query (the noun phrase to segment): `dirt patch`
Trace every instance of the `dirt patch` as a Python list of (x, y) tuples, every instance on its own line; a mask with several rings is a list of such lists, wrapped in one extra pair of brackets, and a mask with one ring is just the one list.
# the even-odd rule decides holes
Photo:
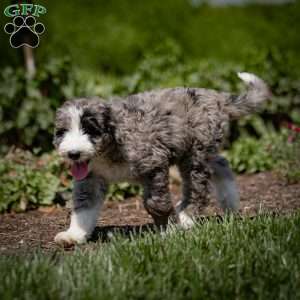
[[(70, 208), (62, 208), (50, 207), (18, 214), (14, 213), (0, 215), (0, 253), (32, 252), (34, 249), (39, 248), (45, 251), (52, 251), (58, 248), (53, 242), (55, 234), (67, 228), (69, 223)], [(259, 211), (270, 212), (287, 213), (296, 210), (300, 208), (300, 183), (294, 184), (287, 184), (271, 173), (262, 173), (253, 175), (244, 175), (237, 178), (240, 190), (241, 200), (241, 207), (240, 211), (242, 215), (256, 215)], [(126, 233), (138, 230), (151, 229), (152, 219), (144, 209), (140, 198), (132, 198), (122, 202), (106, 202), (103, 209), (97, 225), (98, 225), (94, 235), (94, 239), (101, 238), (105, 240), (108, 233), (116, 228), (120, 229)], [(204, 215), (211, 216), (216, 216), (222, 214), (221, 210), (217, 206), (213, 198)], [(173, 197), (175, 203), (180, 199), (180, 187), (173, 183), (171, 190)]]

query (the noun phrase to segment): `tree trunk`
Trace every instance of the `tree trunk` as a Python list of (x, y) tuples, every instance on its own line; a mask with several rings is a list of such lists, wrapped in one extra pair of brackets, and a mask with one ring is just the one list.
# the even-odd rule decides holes
[(34, 56), (33, 49), (27, 46), (22, 46), (23, 50), (23, 53), (25, 65), (27, 75), (29, 79), (33, 78), (36, 72), (36, 69)]

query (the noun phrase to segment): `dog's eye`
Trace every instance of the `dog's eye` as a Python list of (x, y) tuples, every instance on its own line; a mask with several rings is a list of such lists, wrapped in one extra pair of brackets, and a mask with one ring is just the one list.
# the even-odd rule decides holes
[(57, 129), (55, 133), (55, 136), (58, 138), (62, 137), (65, 133), (66, 131), (66, 129), (60, 128), (62, 129)]
[(97, 135), (101, 135), (101, 129), (100, 129), (97, 121), (96, 118), (92, 117), (87, 117), (89, 118), (85, 118), (82, 122), (82, 127), (84, 132), (89, 135), (93, 136)]

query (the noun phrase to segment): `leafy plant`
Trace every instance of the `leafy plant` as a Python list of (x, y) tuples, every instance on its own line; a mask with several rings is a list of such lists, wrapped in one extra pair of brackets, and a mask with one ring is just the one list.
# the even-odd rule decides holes
[(272, 148), (272, 154), (273, 158), (277, 161), (276, 168), (277, 172), (288, 180), (288, 182), (296, 182), (300, 180), (300, 138), (299, 133), (294, 133), (290, 131), (285, 130), (276, 142)]
[(289, 182), (296, 182), (300, 180), (300, 138), (299, 133), (294, 133), (285, 129), (281, 129), (280, 134), (273, 131), (266, 132), (259, 138), (260, 139), (245, 135), (232, 144), (232, 147), (228, 150), (224, 152), (225, 156), (229, 159), (231, 165), (234, 170), (239, 173), (253, 173), (270, 170), (274, 170), (281, 176), (285, 178)]
[(35, 156), (29, 152), (17, 150), (11, 152), (4, 158), (0, 159), (0, 178), (1, 182), (0, 191), (0, 212), (11, 210), (18, 211), (23, 211), (29, 208), (35, 208), (42, 205), (49, 205), (54, 204), (55, 200), (59, 201), (59, 193), (62, 193), (68, 190), (69, 182), (67, 178), (67, 174), (63, 171), (60, 161), (56, 155), (45, 154), (40, 157)]
[(133, 185), (126, 182), (122, 182), (124, 183), (121, 183), (110, 185), (108, 190), (107, 197), (108, 199), (113, 200), (121, 201), (127, 198), (139, 195), (140, 197), (142, 194), (142, 190), (140, 186), (138, 185)]
[(233, 169), (239, 173), (247, 172), (248, 173), (253, 173), (260, 172), (272, 169), (276, 164), (276, 160), (272, 156), (270, 150), (272, 143), (277, 137), (272, 135), (273, 136), (265, 136), (264, 138), (260, 139), (248, 136), (244, 136), (235, 142), (233, 144), (230, 150), (225, 153)]
[(37, 74), (33, 80), (27, 78), (25, 71), (21, 68), (14, 69), (10, 67), (4, 68), (0, 75), (0, 122), (2, 125), (0, 129), (1, 149), (3, 153), (8, 150), (9, 146), (13, 144), (17, 146), (28, 147), (41, 147), (44, 149), (49, 149), (51, 144), (55, 110), (61, 105), (66, 98), (72, 96), (75, 77), (69, 59), (65, 58), (59, 60), (53, 59), (44, 64), (43, 68), (38, 70)]

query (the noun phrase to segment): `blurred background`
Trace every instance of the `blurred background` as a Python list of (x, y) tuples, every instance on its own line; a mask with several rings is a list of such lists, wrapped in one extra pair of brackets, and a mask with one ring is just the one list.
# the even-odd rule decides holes
[[(300, 154), (298, 126), (300, 127), (300, 3), (290, 1), (262, 1), (214, 0), (210, 1), (190, 0), (120, 0), (108, 1), (74, 0), (69, 2), (56, 0), (32, 2), (45, 6), (48, 12), (36, 19), (45, 25), (46, 30), (40, 37), (40, 45), (32, 51), (24, 48), (14, 49), (9, 45), (9, 35), (1, 29), (0, 36), (0, 182), (0, 212), (24, 210), (41, 205), (62, 204), (70, 197), (70, 178), (53, 150), (52, 142), (53, 126), (55, 111), (67, 99), (84, 96), (100, 96), (106, 98), (116, 95), (125, 95), (155, 88), (181, 86), (204, 87), (237, 93), (245, 88), (235, 74), (239, 71), (252, 72), (265, 79), (270, 86), (274, 96), (259, 114), (232, 123), (224, 153), (230, 161), (234, 170), (239, 173), (252, 173), (272, 170), (288, 181), (300, 181)], [(125, 184), (110, 187), (109, 199), (121, 199), (140, 193), (140, 188)], [(0, 19), (0, 28), (13, 20), (2, 13)], [(2, 1), (0, 6), (2, 10), (15, 1)]]

